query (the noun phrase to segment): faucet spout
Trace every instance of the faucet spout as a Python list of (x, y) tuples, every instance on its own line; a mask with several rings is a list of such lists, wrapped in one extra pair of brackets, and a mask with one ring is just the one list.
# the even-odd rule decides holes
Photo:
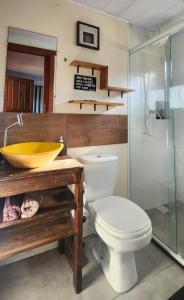
[(4, 148), (7, 144), (8, 130), (9, 129), (17, 125), (19, 126), (23, 126), (23, 113), (19, 113), (18, 115), (17, 113), (17, 122), (14, 123), (5, 128), (4, 135)]

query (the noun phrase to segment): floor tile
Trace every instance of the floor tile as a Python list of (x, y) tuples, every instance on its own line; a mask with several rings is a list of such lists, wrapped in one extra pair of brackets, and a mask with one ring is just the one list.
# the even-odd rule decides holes
[(93, 256), (91, 249), (94, 244), (95, 240), (94, 238), (93, 240), (89, 242), (88, 246), (86, 248), (86, 254), (88, 262), (88, 263), (83, 270), (83, 292), (81, 293), (82, 297), (82, 300), (89, 300), (93, 299), (98, 300), (110, 300), (114, 298), (114, 297), (118, 295), (111, 287), (107, 281), (103, 273), (101, 268), (97, 263), (94, 257)]
[(143, 250), (147, 255), (155, 264), (160, 270), (164, 270), (165, 269), (175, 263), (174, 262), (174, 261), (170, 255), (169, 255), (154, 242), (152, 242), (144, 249)]
[(83, 270), (83, 290), (80, 295), (76, 295), (73, 288), (73, 278), (71, 270), (66, 260), (64, 255), (60, 255), (56, 249), (29, 258), (0, 268), (0, 300), (38, 300), (42, 299), (47, 300), (110, 300), (114, 299), (121, 300), (166, 300), (182, 286), (184, 285), (184, 270), (179, 266), (163, 251), (154, 244), (152, 244), (136, 253), (136, 261), (139, 279), (138, 284), (129, 292), (122, 294), (117, 294), (111, 287), (107, 281), (100, 267), (93, 256), (91, 251), (96, 241), (96, 236), (85, 239), (86, 260), (86, 264)]
[(147, 299), (151, 300), (150, 298), (144, 289), (142, 285), (138, 285), (134, 287), (133, 288), (133, 289), (128, 292), (124, 293), (123, 293), (119, 295), (115, 298), (112, 300), (149, 300)]
[(115, 298), (117, 300), (166, 300), (178, 290), (178, 286), (176, 284), (169, 280), (168, 280), (161, 272), (156, 275), (143, 282), (142, 284), (136, 286), (130, 291), (126, 293), (122, 294)]
[(163, 276), (168, 280), (173, 282), (174, 283), (180, 288), (184, 286), (184, 268), (181, 266), (175, 263), (173, 265), (166, 269), (162, 272), (162, 276)]
[(140, 284), (142, 281), (147, 280), (152, 276), (160, 272), (160, 269), (156, 263), (148, 256), (147, 251), (146, 252), (143, 248), (142, 250), (136, 252), (135, 255), (136, 263), (138, 278), (138, 283)]
[(148, 297), (147, 299), (152, 300), (166, 300), (178, 290), (178, 286), (173, 282), (169, 280), (162, 274), (164, 272), (161, 272), (159, 273), (148, 280), (142, 283), (142, 287)]
[(0, 300), (12, 300), (10, 299), (18, 300), (39, 300), (41, 299), (48, 300), (52, 299), (57, 300), (73, 299), (80, 300), (82, 295), (76, 295), (74, 292), (72, 282), (72, 272), (71, 272), (64, 256), (59, 254), (57, 250), (53, 250), (46, 253), (38, 255), (28, 259), (2, 267), (0, 270)]

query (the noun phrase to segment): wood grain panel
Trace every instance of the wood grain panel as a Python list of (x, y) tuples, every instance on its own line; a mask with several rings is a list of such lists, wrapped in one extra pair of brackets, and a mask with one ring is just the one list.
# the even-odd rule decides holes
[(102, 70), (101, 68), (100, 77), (100, 89), (104, 89), (108, 84), (108, 66), (105, 66)]
[[(31, 141), (59, 141), (60, 136), (63, 136), (64, 140), (66, 140), (66, 119), (65, 115), (48, 113), (44, 114), (39, 114), (25, 113), (23, 116), (24, 125), (21, 127), (16, 126), (8, 131), (8, 144), (20, 142)], [(9, 125), (16, 121), (16, 113), (0, 113), (0, 145), (3, 146), (3, 140), (4, 128)]]
[(127, 143), (127, 116), (107, 115), (89, 115), (74, 115), (70, 114), (67, 118), (67, 146), (70, 147), (91, 146), (98, 145), (114, 144)]
[[(126, 115), (107, 115), (97, 114), (93, 115), (87, 114), (52, 114), (48, 113), (44, 114), (39, 114), (25, 113), (23, 117), (25, 126), (21, 127), (16, 126), (8, 131), (8, 144), (29, 141), (59, 141), (60, 136), (63, 136), (65, 142), (68, 147), (77, 147), (101, 145), (128, 143), (128, 120)], [(16, 113), (0, 113), (0, 146), (3, 145), (4, 128), (16, 121)]]

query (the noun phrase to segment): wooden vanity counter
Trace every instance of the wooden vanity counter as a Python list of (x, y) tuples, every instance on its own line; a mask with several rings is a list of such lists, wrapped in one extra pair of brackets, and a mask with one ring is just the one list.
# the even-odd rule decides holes
[[(24, 251), (35, 248), (57, 240), (65, 242), (65, 252), (69, 262), (73, 270), (73, 282), (76, 293), (80, 293), (82, 289), (82, 238), (83, 216), (83, 165), (76, 160), (67, 156), (62, 156), (49, 163), (44, 167), (33, 169), (16, 169), (10, 166), (0, 166), (0, 201), (4, 201), (4, 197), (19, 195), (27, 192), (36, 191), (43, 191), (42, 201), (38, 213), (31, 218), (19, 219), (15, 221), (0, 223), (0, 260), (4, 259)], [(75, 184), (75, 189), (74, 194), (66, 187), (71, 184)], [(71, 209), (74, 209), (74, 217), (71, 216)]]

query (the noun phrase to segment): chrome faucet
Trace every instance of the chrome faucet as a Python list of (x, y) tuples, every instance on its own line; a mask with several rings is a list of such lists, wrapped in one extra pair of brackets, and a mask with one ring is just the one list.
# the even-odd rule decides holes
[(154, 114), (160, 119), (162, 119), (162, 116), (160, 114), (158, 110), (150, 110), (149, 113), (153, 115)]
[(17, 113), (17, 122), (14, 123), (5, 128), (4, 135), (4, 148), (7, 144), (7, 139), (8, 129), (9, 129), (17, 125), (19, 126), (23, 126), (23, 113), (19, 113), (18, 115)]

